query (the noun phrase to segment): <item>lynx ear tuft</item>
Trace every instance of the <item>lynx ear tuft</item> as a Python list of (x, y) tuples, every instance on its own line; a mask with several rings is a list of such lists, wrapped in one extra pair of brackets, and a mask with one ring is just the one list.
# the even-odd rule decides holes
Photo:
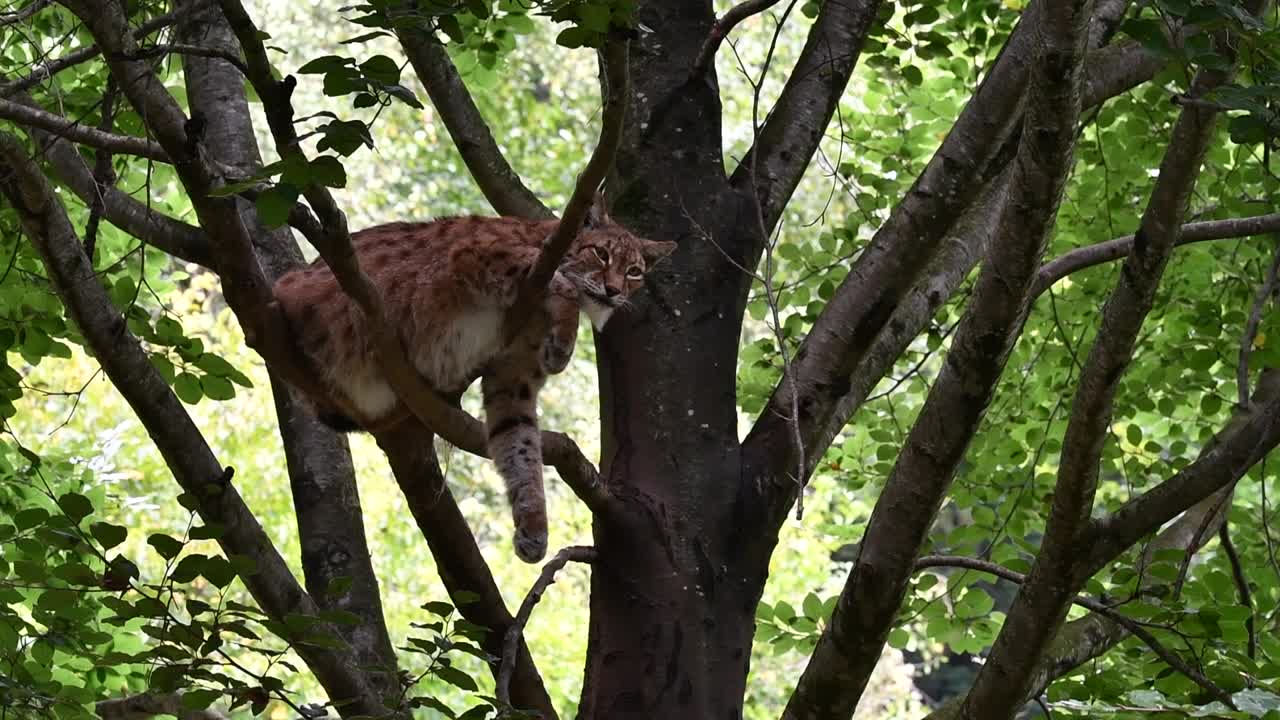
[(644, 241), (641, 248), (642, 255), (645, 261), (647, 266), (651, 266), (676, 250), (678, 243), (667, 241)]
[(597, 191), (594, 196), (583, 225), (588, 229), (599, 228), (612, 223), (612, 221), (608, 214), (605, 199), (602, 193)]

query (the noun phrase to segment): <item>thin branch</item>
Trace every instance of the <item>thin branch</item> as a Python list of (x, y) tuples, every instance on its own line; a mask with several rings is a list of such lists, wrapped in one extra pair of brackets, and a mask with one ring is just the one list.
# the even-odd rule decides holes
[[(94, 262), (98, 228), (105, 209), (105, 195), (108, 189), (113, 187), (117, 178), (113, 166), (113, 156), (110, 151), (99, 149), (95, 154), (93, 177), (96, 193), (90, 205), (90, 214), (86, 223), (84, 243), (86, 254), (92, 265)], [(108, 75), (101, 101), (101, 121), (97, 129), (103, 132), (113, 132), (114, 126), (118, 89), (113, 76)]]
[(752, 16), (762, 13), (780, 2), (780, 0), (745, 0), (739, 4), (732, 7), (714, 21), (706, 39), (693, 65), (690, 73), (691, 77), (700, 76), (709, 69), (722, 42), (737, 25)]
[(403, 27), (397, 31), (397, 36), (406, 55), (427, 92), (434, 107), (477, 185), (499, 215), (550, 220), (554, 215), (523, 182), (505, 158), (444, 47), (432, 32)]
[[(217, 542), (228, 556), (243, 555), (254, 559), (258, 570), (241, 578), (263, 611), (277, 620), (291, 614), (316, 615), (316, 603), (299, 585), (271, 541), (230, 481), (233, 472), (219, 463), (174, 392), (153, 367), (145, 351), (114, 306), (88, 260), (64, 210), (44, 176), (30, 160), (18, 140), (0, 132), (0, 180), (12, 205), (17, 209), (25, 231), (43, 259), (51, 283), (114, 386), (121, 392), (149, 433), (182, 489), (196, 499), (198, 512), (206, 523), (227, 529)], [(381, 703), (369, 690), (363, 675), (353, 669), (358, 665), (346, 650), (330, 650), (311, 645), (295, 646), (333, 700), (351, 700), (353, 711), (373, 715), (382, 713)]]
[(1247, 648), (1247, 656), (1252, 659), (1256, 658), (1257, 648), (1257, 637), (1255, 625), (1255, 611), (1250, 586), (1238, 553), (1231, 538), (1229, 523), (1224, 520), (1218, 532), (1220, 543), (1232, 572), (1232, 577), (1237, 589), (1240, 605), (1249, 611), (1249, 616), (1246, 620), (1245, 627), (1248, 635)]
[(1277, 234), (1277, 246), (1271, 264), (1264, 281), (1258, 290), (1242, 335), (1237, 368), (1238, 401), (1241, 406), (1247, 405), (1250, 391), (1249, 370), (1249, 360), (1264, 310), (1280, 287), (1280, 234)]
[(600, 135), (595, 149), (577, 180), (571, 197), (554, 232), (545, 240), (536, 263), (522, 284), (514, 304), (507, 310), (504, 320), (505, 335), (509, 341), (520, 332), (535, 309), (543, 305), (547, 287), (573, 240), (577, 237), (598, 189), (612, 165), (621, 142), (630, 96), (629, 41), (619, 35), (609, 39), (604, 50), (605, 94)]
[(28, 6), (17, 11), (9, 13), (0, 13), (0, 27), (5, 27), (22, 22), (31, 17), (51, 4), (54, 0), (34, 0)]
[(227, 720), (227, 716), (214, 709), (196, 710), (189, 710), (183, 707), (181, 693), (168, 693), (164, 694), (148, 692), (121, 698), (100, 701), (95, 704), (95, 713), (103, 720), (143, 720), (160, 715), (174, 715), (180, 720)]
[[(64, 70), (97, 57), (101, 52), (97, 45), (91, 45), (75, 50), (60, 58), (47, 62), (37, 70), (21, 78), (0, 84), (0, 98), (7, 97), (17, 92), (27, 90)], [(142, 23), (134, 32), (135, 37), (145, 37), (174, 24), (186, 13), (190, 11), (189, 5), (156, 17)], [(212, 0), (195, 0), (191, 5), (200, 6)]]
[(93, 127), (84, 125), (60, 115), (9, 100), (0, 98), (0, 119), (7, 119), (20, 125), (34, 127), (75, 142), (115, 153), (133, 155), (165, 163), (170, 161), (166, 152), (157, 144), (145, 138), (105, 132)]
[[(1119, 625), (1142, 642), (1168, 665), (1191, 680), (1228, 707), (1235, 709), (1235, 705), (1229, 693), (1187, 663), (1166, 647), (1145, 627), (1111, 607), (1095, 599), (1077, 595), (1070, 599), (1072, 603), (1090, 610)], [(1019, 584), (1026, 583), (1027, 576), (992, 562), (963, 556), (932, 555), (921, 557), (915, 564), (916, 571), (936, 567), (954, 567), (970, 569), (989, 574)]]
[[(1126, 257), (1133, 247), (1134, 235), (1129, 235), (1071, 250), (1044, 264), (1037, 275), (1034, 293), (1038, 295), (1063, 278), (1081, 270)], [(1280, 232), (1280, 212), (1250, 217), (1188, 223), (1182, 226), (1175, 245), (1179, 246), (1206, 241), (1247, 237), (1273, 232)]]
[[(736, 188), (756, 193), (762, 206), (767, 229), (772, 230), (809, 164), (823, 137), (855, 66), (883, 0), (834, 0), (823, 3), (807, 37), (805, 45), (787, 81), (751, 149), (746, 153), (730, 181)], [(756, 249), (741, 255), (753, 256), (760, 251)], [(758, 165), (758, 174), (749, 169)], [(753, 187), (751, 177), (754, 173), (756, 177)]]
[(511, 626), (507, 629), (503, 649), (501, 668), (497, 681), (496, 696), (500, 705), (510, 707), (510, 681), (523, 629), (527, 624), (534, 608), (548, 587), (554, 582), (556, 573), (571, 561), (590, 564), (596, 561), (597, 553), (594, 547), (584, 546), (570, 546), (561, 550), (549, 561), (545, 564), (539, 577), (524, 599)]
[(148, 59), (160, 57), (170, 54), (188, 55), (222, 60), (232, 65), (244, 76), (248, 76), (248, 68), (238, 55), (220, 48), (214, 48), (191, 44), (181, 43), (168, 43), (141, 48), (133, 55), (133, 59)]
[[(493, 658), (502, 658), (509, 630), (514, 621), (473, 534), (446, 483), (433, 445), (431, 433), (416, 422), (407, 422), (388, 430), (374, 434), (379, 446), (386, 454), (393, 474), (405, 498), (406, 503), (434, 558), (442, 582), (464, 619), (490, 630), (481, 641), (482, 648)], [(536, 710), (547, 720), (554, 720), (556, 713), (527, 646), (521, 636), (513, 665), (492, 660), (488, 663), (496, 681), (504, 668), (508, 668), (511, 699), (520, 707)]]

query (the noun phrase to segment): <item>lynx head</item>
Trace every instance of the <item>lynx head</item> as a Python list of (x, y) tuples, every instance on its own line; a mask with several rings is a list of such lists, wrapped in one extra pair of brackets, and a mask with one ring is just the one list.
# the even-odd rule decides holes
[(577, 285), (582, 309), (588, 316), (597, 330), (602, 330), (614, 310), (627, 304), (629, 296), (643, 285), (643, 277), (660, 260), (675, 250), (678, 244), (672, 242), (648, 240), (635, 235), (616, 223), (607, 215), (602, 197), (597, 193), (582, 230), (560, 268)]

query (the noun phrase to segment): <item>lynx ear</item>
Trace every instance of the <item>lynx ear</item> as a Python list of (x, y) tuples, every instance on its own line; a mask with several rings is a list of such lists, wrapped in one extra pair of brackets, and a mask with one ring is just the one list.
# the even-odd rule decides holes
[(655, 263), (675, 251), (677, 247), (677, 243), (668, 241), (644, 241), (641, 247), (641, 252), (647, 266), (651, 267)]
[(603, 194), (597, 190), (594, 196), (586, 217), (584, 221), (584, 226), (589, 229), (594, 228), (599, 228), (612, 223), (611, 219), (608, 215), (605, 200)]

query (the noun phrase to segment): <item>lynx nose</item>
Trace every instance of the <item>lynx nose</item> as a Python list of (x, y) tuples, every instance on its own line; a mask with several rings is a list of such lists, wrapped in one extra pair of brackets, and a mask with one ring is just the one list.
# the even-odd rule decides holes
[(612, 298), (617, 296), (622, 292), (619, 288), (612, 286), (607, 286), (606, 284), (605, 291), (607, 297)]

